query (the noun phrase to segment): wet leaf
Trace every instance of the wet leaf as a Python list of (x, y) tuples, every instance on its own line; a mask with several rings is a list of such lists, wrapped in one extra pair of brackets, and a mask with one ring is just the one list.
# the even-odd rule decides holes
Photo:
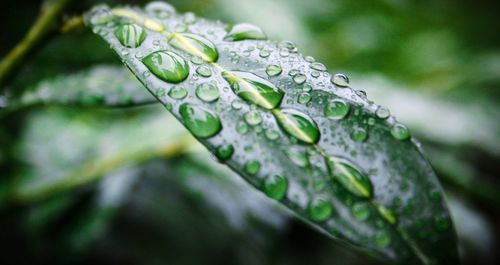
[[(359, 246), (372, 255), (391, 263), (412, 264), (448, 264), (457, 262), (456, 238), (441, 188), (432, 169), (409, 130), (392, 116), (377, 114), (379, 106), (366, 99), (365, 93), (349, 88), (349, 78), (341, 74), (329, 75), (325, 66), (302, 56), (292, 42), (263, 40), (265, 33), (257, 41), (253, 34), (241, 34), (235, 39), (224, 24), (173, 12), (173, 8), (166, 8), (160, 16), (147, 7), (146, 11), (136, 8), (110, 8), (100, 5), (86, 15), (86, 22), (93, 31), (104, 39), (149, 91), (210, 150), (219, 158), (225, 149), (221, 160), (254, 186), (292, 210), (312, 225), (334, 238)], [(132, 23), (141, 26), (147, 36), (137, 48), (124, 47), (114, 33), (118, 27)], [(205, 100), (196, 93), (197, 87), (210, 84), (218, 88), (218, 96)], [(182, 59), (157, 61), (152, 64), (146, 58), (160, 51)], [(162, 74), (166, 66), (173, 73), (183, 73), (183, 78), (169, 79)], [(179, 91), (179, 86), (187, 91), (182, 97), (169, 96), (172, 90)], [(175, 33), (178, 28), (186, 29), (187, 33)]]

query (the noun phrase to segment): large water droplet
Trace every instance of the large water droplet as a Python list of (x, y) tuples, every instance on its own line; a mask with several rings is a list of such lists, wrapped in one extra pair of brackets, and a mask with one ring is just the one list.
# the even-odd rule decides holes
[(174, 99), (182, 99), (186, 97), (188, 93), (186, 89), (184, 87), (180, 86), (175, 86), (171, 88), (168, 93), (169, 96)]
[(212, 102), (218, 99), (219, 97), (219, 91), (217, 87), (214, 84), (210, 83), (203, 83), (199, 85), (198, 85), (196, 89), (196, 93), (197, 97), (204, 101), (208, 102)]
[(237, 41), (249, 39), (257, 39), (255, 40), (267, 39), (267, 37), (263, 31), (258, 27), (254, 25), (246, 23), (241, 23), (233, 26), (226, 36), (225, 35), (224, 40), (229, 41)]
[(274, 175), (267, 177), (265, 181), (264, 182), (263, 188), (266, 195), (271, 198), (276, 200), (280, 200), (284, 198), (287, 192), (288, 186), (288, 182), (287, 178), (284, 177), (279, 175)]
[(266, 69), (266, 73), (270, 76), (276, 76), (281, 74), (282, 72), (282, 68), (278, 65), (269, 65)]
[(234, 152), (234, 148), (233, 145), (229, 144), (225, 145), (222, 145), (216, 148), (215, 155), (221, 162), (226, 161), (231, 158)]
[(121, 25), (115, 30), (115, 35), (121, 44), (126, 47), (131, 48), (135, 48), (140, 46), (146, 37), (147, 35), (146, 31), (140, 26), (136, 24), (123, 24), (125, 25)]
[(349, 79), (346, 75), (339, 73), (337, 74), (336, 74), (332, 77), (331, 82), (336, 85), (340, 87), (348, 87), (349, 85)]
[(259, 162), (255, 160), (248, 161), (250, 162), (245, 163), (244, 167), (244, 171), (249, 174), (251, 175), (255, 175), (260, 169), (260, 165), (261, 166)]
[(262, 122), (262, 118), (258, 111), (256, 110), (250, 110), (249, 112), (245, 113), (244, 118), (247, 123), (252, 126), (260, 124)]
[(326, 158), (329, 170), (330, 170), (333, 177), (335, 179), (342, 184), (343, 187), (347, 189), (351, 193), (360, 197), (368, 198), (372, 196), (373, 190), (372, 184), (369, 178), (358, 170), (351, 166), (347, 164), (339, 162), (335, 162), (331, 157)]
[(348, 104), (344, 101), (340, 99), (336, 99), (331, 101), (326, 105), (325, 106), (323, 110), (326, 117), (330, 119), (341, 119), (345, 117), (348, 113), (350, 108)]
[(180, 49), (195, 56), (202, 58), (205, 62), (213, 62), (217, 61), (218, 57), (218, 53), (216, 48), (214, 44), (210, 41), (198, 35), (189, 33), (173, 33), (169, 39), (169, 44), (176, 48)]
[(175, 53), (168, 51), (158, 51), (152, 53), (145, 57), (142, 61), (145, 65), (154, 75), (163, 80), (167, 82), (173, 83), (177, 83), (181, 82), (186, 79), (189, 73), (189, 67), (186, 61), (181, 57)]
[(321, 222), (326, 220), (331, 217), (331, 216), (333, 212), (333, 208), (330, 202), (327, 198), (323, 197), (315, 197), (310, 203), (308, 208), (309, 210), (309, 215), (311, 219), (317, 222)]
[(390, 131), (392, 136), (398, 140), (404, 140), (409, 139), (411, 135), (409, 129), (404, 125), (400, 123), (397, 123), (393, 125)]
[(221, 74), (230, 85), (232, 89), (238, 96), (247, 101), (255, 104), (266, 109), (273, 109), (279, 106), (284, 95), (282, 91), (281, 91), (270, 82), (254, 74), (240, 71), (225, 71)]
[(316, 124), (310, 117), (305, 114), (295, 110), (291, 109), (284, 109), (280, 111), (272, 111), (277, 119), (279, 126), (287, 133), (303, 142), (311, 144), (316, 143), (320, 137), (320, 133), (318, 128)]
[(187, 128), (196, 136), (202, 138), (208, 138), (218, 133), (222, 128), (219, 118), (209, 110), (202, 107), (196, 106), (191, 105), (187, 103), (183, 103), (179, 108), (179, 112)]

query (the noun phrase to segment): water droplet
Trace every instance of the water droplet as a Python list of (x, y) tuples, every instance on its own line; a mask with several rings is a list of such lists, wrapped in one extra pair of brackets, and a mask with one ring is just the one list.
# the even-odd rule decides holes
[(267, 129), (265, 132), (265, 136), (270, 140), (274, 140), (278, 139), (280, 135), (279, 134), (276, 130), (271, 129)]
[(232, 89), (238, 96), (244, 100), (255, 104), (266, 109), (273, 109), (279, 106), (284, 95), (278, 88), (268, 81), (254, 74), (240, 71), (224, 71), (222, 74), (223, 78), (229, 83)]
[(354, 141), (358, 142), (362, 142), (366, 140), (368, 135), (367, 131), (363, 128), (359, 127), (355, 127), (357, 128), (354, 128), (351, 134), (351, 139)]
[(260, 124), (262, 122), (262, 118), (258, 111), (254, 110), (250, 110), (250, 111), (244, 114), (244, 118), (247, 123), (252, 126)]
[(305, 114), (295, 110), (291, 109), (284, 109), (280, 111), (273, 111), (273, 113), (277, 119), (279, 126), (286, 132), (292, 136), (306, 143), (312, 144), (317, 142), (320, 137), (320, 133), (318, 128), (316, 124), (310, 117)]
[(200, 66), (196, 68), (196, 74), (197, 72), (200, 76), (205, 77), (210, 77), (212, 73), (210, 69), (206, 66)]
[(196, 22), (196, 18), (195, 14), (191, 12), (186, 12), (188, 13), (185, 13), (184, 17), (183, 22), (187, 24), (192, 24)]
[(171, 88), (168, 93), (169, 96), (174, 99), (182, 99), (186, 97), (188, 93), (186, 89), (184, 87), (180, 86), (175, 86)]
[(380, 232), (378, 232), (375, 236), (375, 242), (377, 246), (382, 247), (386, 247), (390, 244), (391, 240), (391, 239), (388, 233), (384, 231)]
[(349, 79), (346, 75), (339, 73), (337, 73), (332, 77), (331, 82), (337, 86), (342, 87), (348, 87), (349, 85)]
[(330, 119), (334, 119), (338, 120), (343, 118), (348, 114), (350, 107), (346, 102), (340, 99), (336, 99), (331, 101), (325, 106), (323, 110), (326, 117)]
[(264, 32), (258, 27), (254, 25), (246, 23), (240, 23), (240, 24), (233, 25), (231, 29), (224, 38), (225, 41), (237, 41), (249, 39), (253, 39), (258, 40), (267, 39), (267, 38)]
[(247, 162), (244, 166), (244, 170), (247, 174), (254, 175), (260, 170), (260, 166), (261, 166), (259, 162), (255, 160), (254, 160)]
[(248, 127), (247, 123), (243, 122), (244, 121), (239, 121), (236, 126), (236, 131), (240, 134), (246, 134), (248, 131)]
[(219, 97), (219, 91), (217, 87), (214, 84), (210, 83), (203, 83), (199, 85), (198, 85), (196, 89), (196, 93), (197, 97), (204, 101), (208, 102), (212, 102), (218, 99)]
[(293, 77), (294, 76), (295, 76), (300, 73), (299, 70), (295, 69), (291, 69), (288, 74)]
[(165, 18), (169, 16), (171, 14), (175, 13), (175, 8), (171, 5), (165, 2), (159, 1), (149, 2), (145, 7), (145, 9), (147, 12), (155, 14), (157, 17), (161, 18)]
[(315, 197), (310, 203), (308, 208), (309, 210), (309, 215), (311, 219), (317, 222), (321, 222), (326, 220), (331, 217), (331, 216), (333, 212), (333, 208), (331, 204), (327, 198), (323, 197)]
[(306, 56), (305, 59), (307, 62), (311, 62), (309, 63), (315, 62), (315, 58), (311, 56)]
[(110, 22), (114, 17), (111, 11), (108, 7), (104, 6), (98, 6), (94, 8), (93, 8), (91, 12), (92, 13), (90, 21), (93, 24), (104, 24)]
[(404, 125), (400, 123), (397, 123), (393, 125), (390, 131), (392, 136), (398, 140), (404, 140), (409, 139), (411, 135), (409, 129)]
[(234, 152), (234, 148), (233, 145), (229, 144), (225, 145), (222, 145), (216, 148), (215, 155), (221, 162), (226, 161), (231, 158)]
[(201, 58), (207, 62), (213, 62), (217, 61), (218, 57), (218, 53), (216, 47), (212, 42), (207, 39), (195, 34), (187, 33), (173, 33), (169, 39), (169, 44), (178, 49), (180, 49), (192, 55), (197, 56)]
[(294, 164), (300, 167), (305, 167), (310, 164), (307, 156), (306, 153), (300, 151), (300, 150), (291, 149), (286, 151), (286, 154)]
[(232, 108), (236, 110), (237, 110), (241, 109), (243, 105), (241, 101), (237, 100), (233, 100), (231, 104)]
[(288, 188), (288, 182), (287, 178), (284, 177), (279, 175), (273, 175), (268, 177), (267, 177), (264, 183), (263, 188), (266, 195), (271, 198), (276, 200), (280, 200), (284, 198), (286, 195)]
[(203, 64), (204, 60), (203, 62), (203, 59), (197, 56), (193, 56), (191, 59), (191, 62), (194, 64), (200, 65)]
[(300, 73), (298, 74), (293, 77), (293, 81), (297, 84), (303, 84), (306, 80), (306, 76), (303, 74)]
[(370, 210), (369, 206), (365, 203), (356, 203), (352, 208), (352, 213), (355, 219), (362, 221), (366, 220), (369, 216), (370, 214)]
[(152, 53), (145, 57), (142, 61), (147, 68), (156, 76), (164, 81), (172, 83), (177, 83), (181, 82), (186, 79), (189, 73), (189, 67), (186, 61), (181, 57), (175, 53), (168, 51), (158, 51)]
[(369, 178), (358, 170), (351, 166), (345, 163), (336, 162), (329, 156), (326, 160), (330, 171), (334, 179), (341, 183), (342, 186), (353, 194), (361, 197), (368, 198), (372, 196), (373, 190), (372, 184)]
[(125, 25), (121, 25), (116, 29), (115, 34), (116, 37), (123, 46), (130, 48), (135, 48), (140, 46), (146, 37), (147, 35), (146, 31), (140, 26), (135, 24), (123, 24)]
[(396, 224), (397, 220), (396, 215), (389, 209), (381, 205), (377, 205), (377, 209), (378, 211), (386, 221), (393, 225)]
[(266, 73), (270, 76), (276, 76), (281, 74), (282, 72), (282, 68), (278, 65), (269, 65), (266, 69)]
[(310, 64), (310, 68), (311, 68), (318, 71), (326, 71), (327, 69), (325, 65), (321, 63), (318, 62), (314, 62)]
[(298, 102), (301, 104), (307, 104), (311, 99), (311, 95), (309, 93), (305, 92), (303, 93), (301, 93), (298, 97)]
[(179, 112), (187, 128), (196, 136), (202, 138), (207, 138), (211, 137), (219, 132), (222, 128), (219, 118), (209, 110), (202, 107), (196, 106), (191, 105), (187, 103), (183, 103), (179, 108)]
[(178, 33), (183, 33), (187, 31), (188, 31), (188, 29), (187, 25), (183, 23), (179, 23), (174, 26), (174, 31)]
[(259, 54), (260, 57), (265, 58), (269, 57), (270, 55), (270, 51), (266, 50), (261, 50)]

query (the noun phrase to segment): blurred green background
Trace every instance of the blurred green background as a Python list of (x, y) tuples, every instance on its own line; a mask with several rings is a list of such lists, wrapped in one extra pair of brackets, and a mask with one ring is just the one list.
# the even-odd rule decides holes
[[(223, 166), (217, 164), (203, 148), (193, 142), (185, 129), (157, 104), (125, 108), (99, 108), (80, 106), (54, 106), (46, 104), (0, 114), (0, 264), (312, 264), (378, 264), (352, 249), (334, 242), (296, 219), (278, 205), (268, 200)], [(420, 140), (446, 191), (460, 241), (460, 252), (465, 264), (498, 264), (500, 241), (500, 28), (500, 1), (432, 0), (411, 1), (397, 0), (176, 0), (169, 2), (181, 12), (191, 11), (200, 16), (229, 23), (248, 22), (258, 25), (274, 40), (288, 39), (296, 43), (303, 54), (313, 56), (326, 65), (330, 72), (342, 72), (350, 77), (352, 87), (365, 90), (369, 99), (388, 107), (398, 119), (409, 126), (415, 136)], [(7, 98), (20, 96), (20, 91), (34, 91), (41, 97), (49, 87), (59, 86), (61, 91), (75, 87), (105, 91), (110, 85), (110, 73), (126, 80), (133, 86), (141, 86), (127, 72), (105, 43), (87, 30), (53, 38), (31, 54), (10, 84), (8, 93), (0, 97), (0, 108), (7, 104)], [(1, 0), (0, 59), (24, 36), (37, 15), (40, 5), (39, 1)], [(142, 5), (148, 1), (126, 1), (80, 0), (66, 12), (66, 16), (78, 14), (98, 3)]]

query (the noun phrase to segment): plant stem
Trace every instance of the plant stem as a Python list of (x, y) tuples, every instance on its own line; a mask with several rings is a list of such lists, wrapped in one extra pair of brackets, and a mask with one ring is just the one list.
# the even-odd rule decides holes
[(38, 17), (22, 40), (4, 57), (0, 63), (0, 91), (3, 90), (5, 85), (9, 78), (11, 78), (14, 71), (21, 63), (29, 52), (40, 43), (40, 41), (51, 33), (55, 29), (54, 25), (56, 20), (71, 0), (45, 0), (43, 3)]

